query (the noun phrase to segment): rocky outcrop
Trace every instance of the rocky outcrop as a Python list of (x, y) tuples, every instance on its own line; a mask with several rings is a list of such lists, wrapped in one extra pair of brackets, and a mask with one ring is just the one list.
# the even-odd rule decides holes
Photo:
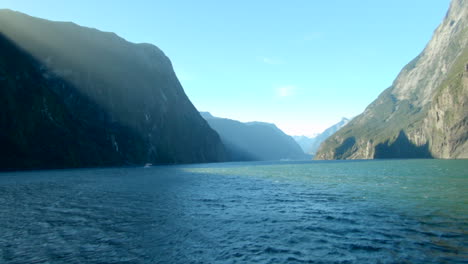
[(290, 160), (302, 160), (307, 158), (307, 157), (292, 137), (287, 135), (273, 124), (260, 122), (250, 122), (244, 123), (234, 120), (223, 118), (214, 117), (209, 112), (201, 112), (202, 116), (206, 119), (209, 124), (220, 136), (227, 149), (229, 156), (231, 160), (242, 161), (275, 160), (287, 159)]
[(83, 27), (70, 23), (48, 21), (7, 10), (0, 10), (0, 29), (2, 49), (0, 49), (1, 131), (0, 169), (102, 166), (130, 164), (212, 162), (226, 160), (225, 148), (216, 132), (211, 129), (188, 99), (175, 75), (170, 61), (161, 50), (151, 44), (135, 44), (128, 42), (114, 34)]
[[(423, 122), (421, 137), (427, 138), (427, 142), (431, 142), (431, 152), (435, 153), (437, 158), (468, 158), (468, 71), (465, 72), (458, 70), (453, 72), (441, 86), (434, 99)], [(459, 70), (462, 66), (463, 62), (468, 64), (468, 53), (465, 47), (465, 52), (456, 66)]]
[(440, 158), (468, 158), (468, 95), (466, 65), (468, 61), (468, 0), (453, 0), (449, 10), (441, 25), (437, 28), (432, 39), (421, 54), (405, 66), (390, 88), (386, 89), (366, 110), (322, 144), (315, 159), (361, 159), (384, 158), (425, 158), (429, 157)]

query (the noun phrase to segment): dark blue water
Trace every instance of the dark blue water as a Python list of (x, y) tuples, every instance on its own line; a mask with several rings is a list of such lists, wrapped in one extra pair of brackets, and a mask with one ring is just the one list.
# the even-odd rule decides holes
[(238, 163), (142, 168), (118, 168), (48, 171), (0, 174), (0, 263), (468, 263), (468, 161), (431, 160), (389, 161), (319, 162), (287, 163)]

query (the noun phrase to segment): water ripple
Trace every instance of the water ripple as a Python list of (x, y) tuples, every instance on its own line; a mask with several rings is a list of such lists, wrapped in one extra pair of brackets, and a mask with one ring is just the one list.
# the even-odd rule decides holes
[[(363, 179), (352, 174), (356, 181), (337, 185), (326, 182), (316, 181), (310, 170), (319, 171), (312, 163), (293, 168), (298, 178), (292, 177), (291, 168), (271, 165), (244, 167), (215, 165), (197, 166), (189, 171), (190, 167), (174, 167), (55, 171), (0, 174), (0, 263), (18, 263), (449, 263), (466, 263), (468, 256), (467, 209), (455, 201), (443, 205), (433, 201), (431, 206), (422, 206), (418, 197), (405, 193), (415, 188), (402, 189), (397, 185), (388, 193), (378, 193), (383, 183), (364, 192), (354, 185)], [(395, 189), (402, 190), (401, 201), (391, 203)], [(325, 171), (339, 170), (333, 164), (319, 163), (328, 166)], [(289, 179), (282, 178), (281, 169), (288, 170)], [(364, 168), (361, 173), (367, 173), (373, 168)], [(388, 175), (380, 181), (391, 181)], [(456, 194), (464, 200), (466, 195)], [(275, 173), (281, 176), (264, 176)], [(222, 174), (216, 166), (222, 166)], [(374, 175), (382, 175), (377, 170)]]

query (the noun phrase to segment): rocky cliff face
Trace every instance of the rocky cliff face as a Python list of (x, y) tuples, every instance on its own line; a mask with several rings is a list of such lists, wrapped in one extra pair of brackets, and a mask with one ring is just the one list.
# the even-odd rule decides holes
[(346, 126), (331, 137), (320, 147), (315, 159), (361, 159), (384, 158), (468, 158), (468, 90), (467, 86), (468, 42), (468, 0), (453, 0), (445, 19), (435, 32), (432, 39), (421, 54), (408, 64), (401, 72), (390, 88), (386, 90), (359, 116), (354, 119)]
[[(0, 49), (1, 120), (2, 128), (7, 127), (0, 134), (2, 144), (1, 157), (12, 157), (0, 163), (0, 168), (43, 168), (155, 163), (221, 162), (226, 159), (225, 149), (216, 132), (211, 129), (188, 99), (174, 73), (169, 59), (155, 46), (148, 44), (132, 44), (114, 34), (78, 26), (72, 23), (54, 22), (36, 18), (8, 10), (0, 10), (0, 31), (4, 48)], [(41, 156), (51, 156), (46, 160), (42, 160)]]
[(286, 159), (297, 160), (307, 159), (307, 157), (293, 138), (287, 135), (273, 124), (260, 122), (252, 122), (244, 123), (234, 120), (214, 117), (209, 112), (202, 112), (202, 116), (206, 119), (210, 126), (219, 134), (227, 149), (230, 159), (238, 161), (276, 160)]

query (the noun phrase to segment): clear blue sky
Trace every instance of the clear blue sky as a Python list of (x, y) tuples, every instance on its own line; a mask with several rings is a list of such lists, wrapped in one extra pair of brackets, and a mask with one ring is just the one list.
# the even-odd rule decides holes
[(321, 131), (344, 117), (352, 117), (359, 114), (386, 88), (390, 85), (403, 66), (421, 52), (448, 9), (449, 0), (326, 0), (258, 1), (238, 0), (234, 1), (200, 0), (172, 1), (144, 0), (2, 0), (0, 6), (51, 20), (72, 21), (81, 25), (114, 32), (130, 41), (151, 43), (161, 48), (172, 60), (175, 70), (190, 99), (200, 111), (208, 111), (217, 116), (246, 121), (264, 121), (276, 124), (287, 133), (293, 135), (310, 135)]

